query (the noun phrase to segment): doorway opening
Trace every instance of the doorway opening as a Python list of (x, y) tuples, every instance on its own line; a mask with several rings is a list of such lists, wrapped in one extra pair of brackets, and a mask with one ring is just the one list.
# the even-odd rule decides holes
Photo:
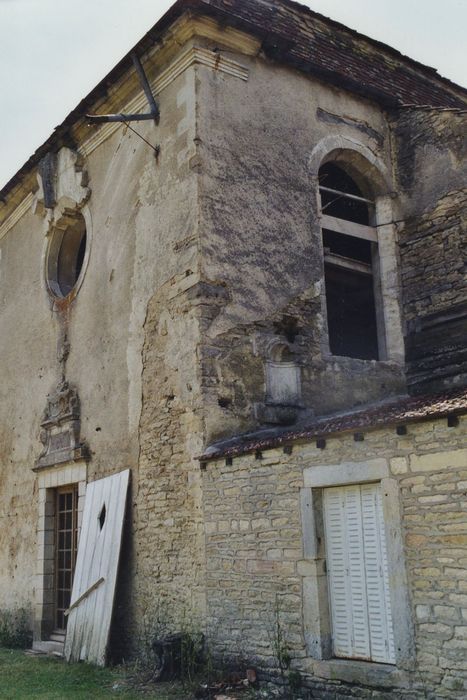
[(55, 631), (66, 631), (67, 617), (64, 612), (69, 608), (71, 597), (74, 572), (75, 568), (78, 537), (78, 491), (77, 484), (56, 489), (55, 518), (56, 525), (55, 540), (55, 583), (54, 592), (55, 606), (54, 619)]

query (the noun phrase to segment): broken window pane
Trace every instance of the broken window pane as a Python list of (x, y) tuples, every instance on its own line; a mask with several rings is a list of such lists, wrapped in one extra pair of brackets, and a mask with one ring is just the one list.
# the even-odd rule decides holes
[(376, 319), (372, 276), (358, 273), (331, 265), (325, 265), (326, 300), (330, 349), (332, 354), (364, 359), (378, 359), (378, 352)]
[(87, 238), (85, 221), (81, 214), (74, 214), (67, 218), (66, 225), (58, 226), (53, 232), (50, 240), (47, 258), (46, 272), (48, 287), (54, 296), (64, 298), (68, 296), (77, 283), (82, 270), (86, 252)]
[[(319, 175), (319, 181), (321, 200), (321, 209), (324, 214), (346, 220), (366, 225), (370, 224), (369, 217), (369, 209), (368, 202), (362, 201), (365, 197), (360, 189), (351, 177), (340, 167), (332, 163), (326, 163), (320, 168)], [(345, 197), (347, 193), (351, 197)]]
[[(332, 354), (362, 359), (378, 359), (378, 335), (372, 262), (377, 245), (357, 236), (327, 229), (322, 229), (326, 299), (329, 345)], [(326, 163), (320, 170), (319, 176), (322, 213), (341, 220), (345, 232), (345, 221), (368, 226), (370, 220), (371, 204), (351, 177), (341, 168), (332, 163)]]
[(63, 296), (67, 296), (73, 288), (77, 281), (82, 268), (86, 245), (86, 231), (84, 226), (84, 222), (79, 221), (79, 225), (69, 228), (64, 234), (59, 252), (57, 264), (57, 280), (60, 291)]

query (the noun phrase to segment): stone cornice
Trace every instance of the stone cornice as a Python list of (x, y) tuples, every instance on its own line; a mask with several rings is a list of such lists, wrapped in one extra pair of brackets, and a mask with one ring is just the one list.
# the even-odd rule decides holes
[(33, 203), (34, 199), (34, 195), (32, 192), (28, 192), (8, 217), (4, 221), (0, 226), (0, 240), (4, 237), (9, 230), (14, 226), (31, 207)]
[(214, 42), (220, 47), (227, 48), (237, 53), (246, 55), (255, 56), (259, 53), (261, 46), (261, 42), (258, 38), (241, 31), (228, 26), (221, 28), (218, 22), (212, 18), (196, 16), (192, 17), (186, 15), (173, 25), (172, 31), (174, 40), (182, 44), (194, 37), (202, 37)]
[[(154, 94), (158, 95), (180, 75), (191, 66), (202, 65), (212, 69), (238, 78), (244, 81), (248, 80), (249, 70), (237, 62), (218, 53), (202, 47), (192, 46), (184, 49), (171, 64), (156, 77), (150, 84)], [(93, 152), (96, 148), (114, 133), (122, 125), (117, 123), (109, 123), (99, 128), (97, 132), (84, 142), (79, 148), (79, 152), (86, 156)], [(135, 113), (146, 110), (147, 104), (144, 94), (139, 94), (136, 98), (132, 99), (122, 108), (121, 112)]]

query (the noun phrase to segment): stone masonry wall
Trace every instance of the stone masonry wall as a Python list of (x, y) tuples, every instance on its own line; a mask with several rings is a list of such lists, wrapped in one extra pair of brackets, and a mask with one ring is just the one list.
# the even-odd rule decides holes
[(465, 212), (467, 201), (467, 191), (455, 190), (441, 198), (431, 210), (418, 219), (408, 222), (402, 235), (400, 243), (404, 309), (407, 328), (406, 345), (408, 368), (408, 382), (416, 391), (441, 390), (447, 386), (464, 381), (467, 374), (466, 328), (467, 324), (467, 293), (465, 285), (466, 265), (466, 245)]
[(464, 382), (467, 375), (467, 342), (466, 241), (465, 216), (467, 193), (465, 186), (465, 112), (458, 110), (435, 110), (423, 109), (403, 111), (395, 123), (396, 165), (400, 187), (400, 196), (405, 220), (399, 235), (403, 302), (408, 370), (408, 385), (417, 393), (441, 390), (446, 387)]
[(467, 294), (465, 288), (465, 244), (464, 214), (467, 203), (467, 193), (458, 188), (440, 198), (436, 205), (417, 220), (409, 220), (400, 238), (405, 319), (409, 327), (415, 329), (420, 318), (461, 304), (467, 300)]
[[(279, 448), (265, 451), (260, 459), (250, 455), (207, 463), (203, 481), (207, 567), (208, 635), (215, 652), (227, 659), (246, 660), (271, 674), (277, 668), (276, 633), (278, 621), (294, 668), (300, 671), (316, 697), (338, 699), (351, 696), (362, 698), (466, 698), (467, 688), (467, 453), (466, 447), (467, 417), (462, 417), (458, 426), (449, 427), (446, 419), (407, 425), (407, 435), (397, 435), (395, 428), (381, 429), (365, 433), (363, 441), (355, 442), (351, 434), (343, 434), (327, 439), (325, 449), (318, 449), (315, 443), (293, 446), (292, 455)], [(349, 689), (349, 672), (331, 672), (324, 661), (317, 662), (308, 658), (304, 641), (302, 582), (310, 567), (309, 560), (304, 559), (299, 497), (304, 467), (362, 461), (384, 457), (398, 486), (413, 632), (415, 655), (413, 669), (390, 676), (378, 673), (378, 664), (363, 664), (352, 680), (357, 687)], [(365, 670), (373, 666), (375, 670), (372, 682)]]
[(140, 425), (139, 479), (133, 495), (135, 507), (133, 516), (134, 552), (133, 587), (130, 580), (129, 596), (119, 601), (132, 610), (133, 618), (132, 632), (136, 634), (131, 641), (132, 648), (147, 644), (154, 637), (178, 631), (188, 625), (200, 629), (204, 611), (204, 556), (199, 464), (195, 458), (201, 449), (200, 437), (202, 426), (199, 411), (199, 382), (195, 349), (198, 335), (197, 308), (190, 298), (189, 290), (194, 275), (173, 278), (155, 294), (149, 305), (145, 325), (146, 339), (143, 354), (143, 408)]

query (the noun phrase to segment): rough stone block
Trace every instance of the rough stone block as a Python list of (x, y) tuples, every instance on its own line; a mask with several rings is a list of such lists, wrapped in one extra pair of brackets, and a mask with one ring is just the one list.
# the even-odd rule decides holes
[(390, 468), (392, 473), (396, 475), (404, 474), (408, 471), (407, 460), (404, 456), (390, 459)]
[(433, 609), (435, 618), (439, 620), (444, 620), (448, 621), (455, 622), (459, 620), (459, 613), (458, 609), (452, 606), (439, 605), (435, 605)]
[(441, 623), (421, 623), (419, 626), (420, 631), (429, 635), (438, 637), (441, 640), (448, 640), (452, 638), (454, 630), (451, 626)]
[(421, 455), (415, 454), (411, 454), (409, 457), (410, 468), (412, 472), (445, 470), (451, 468), (459, 468), (467, 466), (467, 449), (461, 449), (445, 452), (439, 452)]
[(428, 605), (422, 605), (420, 604), (415, 606), (416, 617), (418, 621), (426, 621), (430, 619), (431, 613), (431, 607)]

